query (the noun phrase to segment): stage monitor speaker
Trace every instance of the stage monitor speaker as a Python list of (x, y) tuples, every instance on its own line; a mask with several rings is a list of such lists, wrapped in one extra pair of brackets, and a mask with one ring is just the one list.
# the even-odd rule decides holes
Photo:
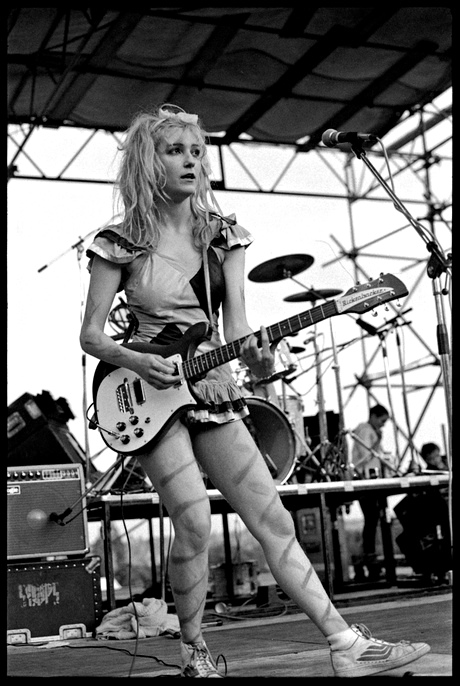
[(40, 426), (15, 447), (9, 450), (8, 457), (8, 466), (32, 466), (44, 464), (55, 464), (70, 463), (85, 464), (85, 454), (82, 448), (66, 426), (50, 419), (46, 424)]
[(7, 429), (8, 449), (8, 466), (74, 463), (86, 465), (85, 452), (67, 428), (67, 421), (75, 418), (66, 400), (62, 398), (55, 400), (47, 390), (35, 396), (28, 393), (24, 394), (8, 407)]
[[(40, 558), (87, 553), (88, 532), (83, 470), (82, 465), (57, 464), (49, 464), (32, 467), (28, 465), (7, 468), (7, 560), (35, 558)], [(63, 519), (63, 524), (53, 520), (52, 515), (60, 516), (70, 508), (72, 512)]]
[(28, 437), (34, 434), (47, 423), (47, 417), (40, 407), (35, 397), (29, 393), (25, 393), (8, 407), (7, 428), (8, 452), (13, 451)]

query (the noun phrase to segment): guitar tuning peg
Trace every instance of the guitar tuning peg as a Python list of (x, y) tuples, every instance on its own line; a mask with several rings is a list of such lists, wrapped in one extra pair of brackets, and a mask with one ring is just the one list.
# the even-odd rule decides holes
[(373, 317), (375, 317), (379, 314), (378, 313), (374, 308), (371, 313)]
[(395, 304), (395, 307), (399, 309), (400, 309), (402, 305), (401, 304), (398, 298)]
[(386, 304), (384, 308), (386, 312), (387, 311), (388, 313), (389, 309), (389, 308), (387, 304)]

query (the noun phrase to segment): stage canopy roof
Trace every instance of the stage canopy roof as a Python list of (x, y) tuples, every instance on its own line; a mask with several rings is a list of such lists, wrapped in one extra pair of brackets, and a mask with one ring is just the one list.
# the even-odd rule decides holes
[(8, 16), (8, 123), (38, 126), (68, 126), (115, 131), (125, 130), (136, 112), (164, 102), (173, 102), (200, 115), (213, 143), (227, 145), (238, 140), (253, 140), (271, 144), (295, 145), (306, 151), (318, 145), (326, 129), (367, 132), (382, 137), (395, 126), (403, 114), (417, 110), (451, 86), (452, 15), (450, 7), (400, 7), (383, 5), (379, 8), (301, 7), (175, 7), (135, 9), (131, 11), (97, 8), (12, 8)]

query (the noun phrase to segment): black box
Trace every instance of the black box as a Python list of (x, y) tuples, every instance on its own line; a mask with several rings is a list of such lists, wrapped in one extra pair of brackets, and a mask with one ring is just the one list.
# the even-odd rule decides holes
[(102, 599), (100, 579), (100, 558), (95, 556), (71, 560), (47, 561), (12, 564), (7, 564), (7, 582), (8, 590), (7, 613), (7, 643), (32, 643), (45, 640), (65, 640), (93, 636), (96, 628), (102, 620)]

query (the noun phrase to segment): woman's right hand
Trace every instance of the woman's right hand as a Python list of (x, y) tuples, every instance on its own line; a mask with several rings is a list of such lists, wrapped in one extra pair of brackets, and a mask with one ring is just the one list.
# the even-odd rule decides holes
[(136, 365), (136, 371), (143, 379), (154, 387), (159, 390), (165, 389), (178, 383), (179, 378), (176, 366), (171, 362), (159, 355), (147, 353), (141, 353)]

